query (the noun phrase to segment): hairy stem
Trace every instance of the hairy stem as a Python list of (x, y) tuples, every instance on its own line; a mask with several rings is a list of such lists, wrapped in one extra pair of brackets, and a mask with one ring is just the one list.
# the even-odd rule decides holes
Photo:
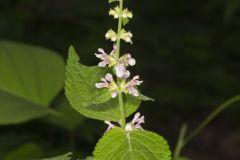
[[(120, 113), (121, 117), (120, 124), (124, 129), (126, 124), (125, 115), (125, 111), (123, 99), (122, 93), (120, 90), (118, 93), (119, 106), (120, 108)], [(122, 27), (123, 21), (121, 16), (120, 15), (118, 23), (117, 38), (117, 44), (116, 55), (116, 59), (118, 60), (120, 56), (121, 42), (120, 36), (121, 34)], [(120, 12), (121, 13), (123, 9), (123, 0), (119, 0), (119, 4)], [(121, 86), (121, 79), (119, 78), (118, 77), (117, 82), (118, 86), (121, 87), (120, 84)]]

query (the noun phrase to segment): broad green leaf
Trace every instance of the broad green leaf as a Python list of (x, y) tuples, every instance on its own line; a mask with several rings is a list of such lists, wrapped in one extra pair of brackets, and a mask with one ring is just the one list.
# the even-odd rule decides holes
[(15, 124), (27, 121), (35, 118), (39, 118), (43, 116), (47, 115), (48, 112), (46, 107), (43, 107), (32, 103), (17, 97), (11, 95), (0, 91), (0, 125), (13, 124)]
[(28, 143), (23, 145), (11, 152), (2, 159), (5, 160), (31, 160), (40, 158), (43, 154), (43, 152), (41, 148), (37, 145), (33, 143)]
[[(118, 122), (120, 119), (120, 113), (118, 99), (116, 98), (114, 99), (112, 99), (105, 103), (96, 105), (92, 105), (88, 107), (84, 110), (88, 115), (88, 116), (96, 119), (112, 121)], [(130, 116), (131, 114), (137, 110), (140, 105), (141, 101), (134, 97), (127, 95), (124, 100), (125, 116), (126, 117)]]
[(71, 158), (72, 153), (68, 153), (66, 154), (54, 157), (49, 158), (45, 158), (41, 160), (70, 160)]
[(111, 98), (111, 92), (106, 89), (98, 89), (95, 87), (95, 83), (100, 81), (100, 77), (101, 78), (105, 75), (107, 71), (105, 69), (97, 67), (97, 66), (90, 67), (80, 64), (79, 61), (80, 59), (77, 54), (73, 47), (70, 47), (69, 51), (69, 55), (67, 63), (66, 82), (66, 94), (71, 103), (74, 101), (80, 101), (77, 103), (82, 103), (80, 104), (84, 106), (88, 106), (94, 104), (98, 104), (103, 103), (107, 101)]
[[(94, 119), (114, 121), (119, 121), (120, 117), (120, 113), (118, 103), (118, 98), (112, 99), (111, 94), (107, 89), (98, 89), (95, 87), (95, 83), (100, 81), (101, 78), (106, 75), (107, 70), (95, 66), (91, 67), (88, 67), (79, 63), (79, 58), (73, 47), (70, 47), (68, 60), (67, 65), (66, 81), (65, 90), (66, 95), (72, 107), (80, 113), (86, 116)], [(132, 113), (138, 108), (140, 104), (140, 100), (131, 96), (127, 96), (125, 99), (126, 116), (128, 116)]]
[(61, 56), (60, 57), (57, 53), (50, 50), (29, 45), (5, 41), (0, 41), (0, 100), (0, 125), (13, 124), (22, 122), (45, 115), (46, 115), (49, 105), (51, 102), (63, 87), (64, 81), (64, 62)]
[(131, 133), (126, 133), (124, 129), (120, 128), (115, 128), (111, 130), (101, 139), (100, 139), (97, 145), (93, 154), (94, 156), (94, 160), (150, 160), (170, 160), (171, 158), (171, 153), (169, 149), (169, 147), (166, 140), (162, 137), (152, 132), (139, 130), (135, 130), (130, 132)]

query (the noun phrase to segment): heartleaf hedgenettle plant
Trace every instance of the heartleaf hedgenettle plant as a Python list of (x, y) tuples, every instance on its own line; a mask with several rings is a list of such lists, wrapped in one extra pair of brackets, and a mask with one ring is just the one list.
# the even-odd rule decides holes
[(166, 140), (157, 134), (143, 129), (142, 125), (145, 121), (145, 117), (140, 115), (140, 113), (136, 113), (131, 122), (126, 123), (126, 118), (133, 114), (138, 108), (140, 106), (141, 100), (147, 101), (152, 99), (141, 94), (138, 88), (142, 83), (139, 75), (132, 76), (128, 68), (135, 65), (136, 61), (131, 54), (122, 52), (121, 49), (121, 42), (133, 44), (133, 34), (124, 28), (133, 17), (133, 13), (127, 8), (123, 8), (123, 0), (109, 0), (109, 3), (114, 4), (113, 8), (110, 8), (109, 15), (118, 20), (117, 30), (109, 29), (105, 35), (105, 38), (113, 42), (113, 50), (108, 54), (101, 47), (95, 55), (100, 61), (98, 65), (90, 67), (79, 63), (80, 59), (73, 47), (70, 47), (67, 65), (66, 82), (65, 89), (66, 95), (72, 107), (80, 113), (87, 117), (104, 121), (108, 126), (106, 132), (97, 144), (93, 153), (93, 159), (96, 160), (171, 160), (171, 153)]

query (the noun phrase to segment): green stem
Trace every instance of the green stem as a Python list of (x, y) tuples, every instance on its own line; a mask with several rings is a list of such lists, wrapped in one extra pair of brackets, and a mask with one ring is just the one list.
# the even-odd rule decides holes
[(125, 115), (125, 110), (123, 102), (122, 92), (118, 92), (119, 105), (120, 109), (121, 119), (121, 123), (120, 123), (123, 128), (125, 128), (126, 124)]
[(181, 127), (179, 136), (177, 144), (175, 150), (173, 160), (178, 159), (180, 155), (182, 149), (184, 145), (184, 140), (186, 133), (187, 129), (187, 125), (185, 124)]
[(238, 95), (228, 100), (222, 104), (209, 115), (197, 128), (193, 130), (194, 131), (190, 133), (185, 140), (183, 146), (187, 145), (190, 140), (191, 140), (204, 128), (221, 112), (225, 109), (238, 101), (240, 101), (240, 95)]
[[(120, 123), (120, 124), (124, 129), (126, 124), (125, 115), (125, 111), (123, 99), (122, 92), (120, 91), (119, 90), (118, 95), (119, 105), (121, 118)], [(121, 43), (120, 34), (121, 36), (122, 26), (123, 22), (122, 17), (119, 17), (118, 25), (117, 36), (117, 41), (116, 58), (118, 60), (120, 56)], [(121, 13), (123, 9), (123, 0), (119, 0), (119, 4), (120, 12)], [(120, 89), (121, 87), (121, 79), (119, 78), (117, 79), (117, 83), (119, 87)]]
[[(118, 60), (120, 56), (120, 49), (121, 41), (120, 37), (122, 29), (122, 26), (123, 22), (122, 17), (119, 17), (118, 23), (117, 38), (117, 44), (116, 57), (117, 61)], [(119, 4), (120, 14), (122, 12), (123, 8), (123, 0), (119, 0)]]

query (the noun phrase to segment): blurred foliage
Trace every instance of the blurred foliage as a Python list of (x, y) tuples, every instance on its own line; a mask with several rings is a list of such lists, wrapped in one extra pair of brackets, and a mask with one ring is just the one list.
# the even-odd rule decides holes
[[(240, 0), (203, 0), (193, 1), (187, 0), (183, 1), (173, 0), (128, 0), (129, 8), (133, 9), (135, 19), (129, 24), (134, 36), (134, 45), (125, 50), (132, 53), (138, 61), (135, 71), (144, 79), (143, 92), (155, 99), (156, 103), (144, 103), (141, 108), (147, 118), (147, 128), (163, 132), (172, 141), (171, 133), (177, 135), (177, 129), (170, 129), (169, 124), (178, 124), (178, 128), (183, 121), (190, 121), (201, 113), (209, 111), (226, 99), (239, 93), (240, 87), (240, 77), (239, 73), (240, 65)], [(108, 6), (107, 0), (93, 0), (89, 1), (77, 0), (66, 1), (62, 0), (23, 0), (0, 0), (0, 39), (4, 39), (23, 42), (47, 47), (58, 51), (65, 59), (67, 55), (67, 50), (70, 44), (76, 46), (84, 64), (94, 65), (97, 61), (93, 54), (100, 47), (111, 49), (111, 45), (104, 40), (104, 34), (110, 26), (115, 28), (111, 18), (107, 18)], [(64, 118), (57, 121), (52, 118), (39, 119), (19, 125), (0, 127), (0, 159), (11, 152), (15, 153), (26, 144), (38, 144), (44, 155), (54, 155), (71, 150), (81, 151), (82, 157), (90, 153), (92, 147), (104, 130), (102, 123), (81, 119), (77, 120), (81, 125), (74, 124), (76, 116), (71, 116), (71, 126), (61, 123)], [(225, 120), (232, 118), (239, 119), (239, 109), (235, 107), (225, 118)], [(62, 96), (60, 95), (53, 100), (50, 106), (56, 110)], [(65, 113), (65, 109), (58, 108)], [(94, 128), (88, 128), (89, 124)]]

